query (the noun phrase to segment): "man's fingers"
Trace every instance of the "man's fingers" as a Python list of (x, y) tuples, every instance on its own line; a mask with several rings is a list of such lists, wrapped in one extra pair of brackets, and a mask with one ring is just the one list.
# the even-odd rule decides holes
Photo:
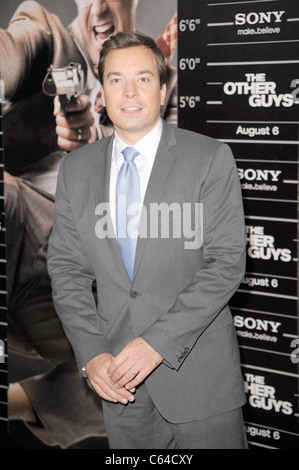
[[(132, 375), (136, 375), (137, 372), (133, 371), (133, 369), (131, 369), (130, 365), (125, 359), (125, 361), (121, 363), (117, 368), (111, 366), (108, 370), (108, 376), (110, 377), (111, 383), (115, 383), (118, 382), (127, 375), (129, 374), (129, 377), (132, 378)], [(127, 383), (127, 379), (125, 383)]]
[(120, 389), (118, 389), (115, 387), (110, 387), (105, 384), (102, 384), (101, 388), (105, 394), (109, 397), (114, 401), (126, 404), (129, 402), (133, 402), (135, 399), (134, 395), (128, 390), (124, 388)]
[[(120, 388), (124, 386), (129, 388), (134, 387), (141, 383), (145, 378), (149, 374), (162, 362), (163, 358), (146, 342), (141, 338), (136, 338), (129, 343), (125, 347), (111, 362), (108, 368), (107, 372), (110, 377), (111, 383)], [(133, 381), (131, 375), (135, 375), (134, 379)]]
[(129, 359), (127, 354), (125, 352), (121, 352), (119, 355), (114, 358), (109, 367), (107, 371), (107, 373), (113, 383), (114, 383), (126, 374), (130, 368), (130, 365), (132, 365), (132, 360)]
[(105, 400), (116, 403), (119, 401), (115, 398), (114, 398), (110, 395), (104, 392), (104, 391), (100, 386), (95, 383), (91, 383), (95, 391), (99, 396)]
[(91, 126), (86, 126), (72, 129), (58, 126), (56, 126), (56, 132), (59, 137), (66, 140), (77, 141), (84, 141), (88, 142), (92, 135), (92, 131), (90, 127)]
[(84, 112), (69, 113), (67, 116), (62, 116), (59, 114), (56, 118), (56, 122), (57, 126), (70, 129), (76, 129), (80, 127), (89, 127), (94, 125), (94, 116), (88, 111)]
[(90, 99), (87, 95), (81, 94), (78, 98), (74, 98), (68, 103), (66, 105), (65, 111), (68, 113), (78, 112), (88, 110), (91, 108), (91, 103)]
[(58, 97), (55, 97), (54, 104), (54, 114), (56, 117), (56, 131), (58, 138), (58, 146), (62, 149), (69, 152), (77, 149), (91, 142), (95, 141), (97, 136), (95, 118), (92, 108), (90, 98), (85, 95), (82, 95), (66, 104), (66, 114), (62, 117), (60, 103)]
[[(77, 98), (73, 98), (70, 102), (68, 102), (65, 107), (65, 112), (69, 113), (78, 112), (86, 110), (89, 110), (91, 107), (91, 102), (89, 97), (85, 95), (81, 95)], [(58, 96), (57, 95), (54, 99), (54, 109), (53, 114), (57, 117), (61, 112), (61, 106), (60, 101)]]
[(89, 379), (93, 387), (98, 394), (103, 398), (109, 401), (118, 402), (125, 404), (129, 402), (133, 402), (135, 399), (134, 395), (135, 389), (131, 387), (131, 390), (124, 388), (125, 387), (120, 388), (116, 386), (111, 384), (109, 378), (105, 372), (99, 372), (99, 371), (95, 374), (90, 374)]
[(125, 385), (125, 388), (130, 391), (132, 390), (136, 390), (136, 387), (141, 384), (146, 377), (148, 375), (144, 374), (139, 374), (136, 378), (129, 382)]
[(118, 393), (103, 384), (100, 386), (96, 383), (92, 383), (92, 385), (96, 392), (104, 399), (111, 402), (118, 403), (120, 403), (127, 404), (129, 400), (131, 402), (135, 400), (134, 396), (129, 393), (129, 391), (126, 393)]
[(73, 140), (64, 139), (60, 137), (58, 137), (57, 142), (59, 147), (63, 150), (68, 151), (66, 152), (71, 152), (78, 149), (79, 148), (88, 143), (88, 141), (80, 140), (82, 141), (71, 141)]
[[(110, 382), (117, 388), (127, 387), (125, 388), (129, 390), (131, 390), (129, 389), (135, 386), (133, 384), (132, 387), (128, 387), (127, 384), (131, 383), (133, 379), (135, 379), (138, 374), (138, 371), (137, 373), (133, 372), (130, 368), (130, 370), (123, 374), (121, 374), (119, 378), (110, 378)], [(114, 376), (117, 377), (117, 375)]]
[(70, 152), (79, 148), (82, 146), (94, 141), (96, 137), (96, 131), (94, 127), (85, 127), (73, 129), (66, 128), (58, 126), (56, 128), (58, 146), (64, 150)]

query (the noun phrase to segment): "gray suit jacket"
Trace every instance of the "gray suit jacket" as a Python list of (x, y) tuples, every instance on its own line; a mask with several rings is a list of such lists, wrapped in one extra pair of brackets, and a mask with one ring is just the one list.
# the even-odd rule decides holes
[[(229, 147), (213, 139), (181, 129), (175, 129), (164, 122), (162, 135), (144, 201), (148, 215), (151, 203), (203, 204), (203, 245), (196, 249), (186, 249), (186, 236), (166, 238), (146, 237), (138, 239), (133, 282), (128, 276), (122, 261), (115, 237), (99, 238), (96, 233), (97, 223), (100, 219), (95, 207), (109, 201), (109, 181), (113, 136), (96, 142), (66, 156), (61, 164), (56, 197), (56, 211), (53, 229), (49, 244), (48, 259), (49, 273), (52, 279), (53, 299), (67, 336), (73, 347), (79, 369), (94, 356), (107, 351), (116, 356), (133, 337), (141, 336), (164, 357), (163, 363), (146, 379), (147, 387), (157, 407), (165, 418), (172, 422), (183, 422), (204, 418), (231, 410), (243, 405), (245, 400), (237, 340), (228, 303), (244, 275), (245, 263), (245, 234), (243, 210), (239, 180), (234, 159)], [(91, 289), (94, 279), (97, 283), (98, 297), (96, 305)], [(112, 405), (117, 411), (121, 411), (122, 405)]]

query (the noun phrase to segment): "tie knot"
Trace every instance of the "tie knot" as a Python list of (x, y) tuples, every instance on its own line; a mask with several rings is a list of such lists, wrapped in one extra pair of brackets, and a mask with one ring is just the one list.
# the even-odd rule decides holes
[(135, 148), (131, 147), (126, 147), (121, 153), (123, 154), (125, 161), (131, 162), (132, 161), (139, 155), (139, 153)]

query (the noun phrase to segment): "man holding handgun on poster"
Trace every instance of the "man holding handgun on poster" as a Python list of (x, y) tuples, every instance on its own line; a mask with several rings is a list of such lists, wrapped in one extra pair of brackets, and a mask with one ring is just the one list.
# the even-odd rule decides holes
[[(21, 4), (14, 15), (7, 30), (0, 30), (0, 68), (1, 78), (4, 82), (7, 102), (4, 107), (5, 187), (6, 209), (9, 338), (9, 347), (24, 355), (46, 359), (53, 368), (41, 375), (10, 384), (8, 393), (9, 405), (9, 419), (22, 419), (39, 438), (48, 445), (58, 445), (65, 448), (90, 436), (99, 436), (105, 432), (102, 417), (100, 402), (79, 376), (70, 345), (66, 339), (52, 303), (51, 287), (46, 265), (48, 241), (52, 226), (57, 173), (63, 153), (71, 151), (83, 145), (111, 134), (114, 130), (101, 105), (101, 87), (95, 72), (102, 43), (113, 34), (134, 29), (137, 0), (76, 0), (78, 15), (69, 28), (64, 28), (57, 16), (48, 12), (38, 3), (30, 1)], [(84, 82), (83, 92), (74, 97), (69, 96), (63, 113), (58, 97), (49, 96), (41, 89), (50, 66), (53, 73), (61, 68), (64, 73), (78, 63)], [(168, 66), (168, 93), (163, 113), (170, 124), (176, 125), (176, 72)], [(175, 44), (166, 43), (164, 34), (157, 40), (170, 61)], [(175, 21), (172, 32), (176, 32)]]

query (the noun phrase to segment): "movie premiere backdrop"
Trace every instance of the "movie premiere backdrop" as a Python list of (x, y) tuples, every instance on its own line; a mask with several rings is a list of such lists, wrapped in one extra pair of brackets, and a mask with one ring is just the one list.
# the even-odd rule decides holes
[(247, 403), (244, 410), (247, 435), (251, 447), (278, 448), (299, 448), (298, 409), (298, 337), (297, 286), (298, 276), (297, 231), (298, 169), (299, 63), (298, 49), (299, 35), (299, 4), (297, 0), (222, 1), (218, 0), (178, 0), (178, 20), (179, 126), (214, 137), (231, 146), (237, 163), (244, 200), (247, 246), (247, 262), (246, 275), (231, 302), (231, 307), (239, 342)]

